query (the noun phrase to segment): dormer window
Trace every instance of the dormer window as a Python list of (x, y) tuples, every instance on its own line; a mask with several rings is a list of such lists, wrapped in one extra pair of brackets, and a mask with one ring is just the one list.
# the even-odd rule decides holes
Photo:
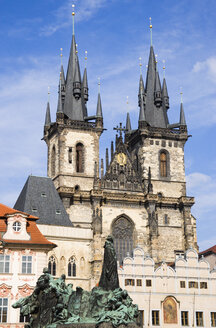
[(21, 229), (21, 223), (17, 221), (13, 223), (13, 229), (15, 232), (19, 232)]

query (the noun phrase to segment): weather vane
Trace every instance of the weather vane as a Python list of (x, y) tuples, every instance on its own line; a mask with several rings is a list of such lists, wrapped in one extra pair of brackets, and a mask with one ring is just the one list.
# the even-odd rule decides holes
[(87, 65), (86, 66), (87, 61), (87, 49), (85, 52), (85, 68)]
[(98, 91), (100, 94), (100, 83), (101, 85), (100, 81), (100, 77), (98, 77)]
[(63, 48), (60, 48), (61, 53), (60, 54), (61, 60), (61, 64), (62, 66), (62, 61), (63, 53), (62, 55)]
[(165, 79), (165, 60), (163, 60), (163, 76)]
[(75, 6), (76, 5), (72, 4), (72, 16), (73, 30), (73, 36), (74, 34), (74, 22), (75, 10)]
[(180, 87), (180, 91), (181, 99), (181, 103), (183, 103), (183, 94), (182, 87)]
[(142, 58), (140, 57), (139, 56), (139, 61), (140, 71), (140, 75), (142, 72), (142, 61), (141, 63)]
[(149, 28), (150, 26), (150, 31), (151, 43), (151, 47), (152, 45), (152, 24), (151, 19), (152, 21), (151, 16), (149, 19), (150, 23)]

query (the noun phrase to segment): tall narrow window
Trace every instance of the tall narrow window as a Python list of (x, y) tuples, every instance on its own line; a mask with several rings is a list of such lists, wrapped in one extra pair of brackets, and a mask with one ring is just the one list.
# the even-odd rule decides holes
[(0, 298), (0, 322), (3, 323), (7, 322), (7, 318), (8, 306), (8, 299), (6, 298)]
[(48, 267), (49, 273), (54, 276), (56, 275), (56, 262), (54, 256), (52, 256), (49, 258)]
[(72, 257), (69, 259), (68, 266), (68, 276), (71, 277), (71, 276), (75, 277), (76, 275), (76, 264), (75, 259), (76, 258)]
[(216, 312), (211, 312), (211, 327), (216, 327)]
[(203, 327), (204, 326), (203, 319), (203, 312), (196, 312), (196, 325), (199, 327)]
[(69, 147), (68, 152), (68, 161), (71, 165), (72, 161), (72, 147)]
[(24, 274), (28, 274), (30, 273), (31, 275), (32, 271), (32, 256), (22, 256), (22, 273)]
[(83, 144), (79, 143), (76, 146), (76, 171), (79, 172), (83, 172), (84, 170), (84, 148)]
[(54, 145), (51, 152), (51, 176), (54, 176), (56, 172), (55, 162), (56, 158), (56, 150)]
[(114, 239), (114, 246), (116, 251), (117, 259), (118, 260), (121, 265), (123, 261), (123, 259), (127, 256), (132, 256), (133, 246), (133, 232), (134, 228), (133, 225), (130, 220), (125, 217), (119, 217), (114, 223), (112, 228), (112, 232)]
[(159, 326), (160, 324), (159, 315), (159, 311), (157, 310), (152, 310), (152, 325), (154, 325)]
[(184, 326), (188, 326), (189, 324), (188, 315), (188, 311), (181, 311), (181, 325)]
[(0, 273), (9, 273), (10, 260), (10, 256), (8, 255), (6, 255), (0, 254)]
[(160, 173), (161, 177), (167, 177), (167, 155), (163, 150), (160, 154)]

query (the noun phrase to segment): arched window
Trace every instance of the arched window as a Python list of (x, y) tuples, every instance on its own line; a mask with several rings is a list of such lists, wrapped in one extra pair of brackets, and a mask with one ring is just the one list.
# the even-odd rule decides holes
[(75, 259), (76, 258), (72, 257), (69, 259), (68, 266), (68, 276), (71, 277), (71, 276), (75, 277), (76, 275), (76, 264)]
[(134, 226), (132, 222), (128, 219), (126, 217), (122, 216), (117, 219), (114, 223), (112, 227), (112, 234), (114, 238), (114, 246), (116, 251), (117, 259), (121, 265), (123, 263), (123, 259), (127, 256), (132, 256), (133, 248), (134, 248), (133, 243), (133, 236)]
[(160, 173), (161, 177), (167, 177), (167, 156), (166, 152), (162, 151), (160, 154)]
[(56, 261), (54, 257), (55, 256), (51, 256), (49, 259), (48, 266), (49, 273), (54, 276), (56, 275)]
[(54, 145), (51, 152), (51, 176), (54, 176), (55, 174), (56, 169), (55, 167), (56, 153), (55, 145)]
[(84, 170), (84, 148), (83, 144), (79, 143), (76, 146), (76, 172), (83, 172)]

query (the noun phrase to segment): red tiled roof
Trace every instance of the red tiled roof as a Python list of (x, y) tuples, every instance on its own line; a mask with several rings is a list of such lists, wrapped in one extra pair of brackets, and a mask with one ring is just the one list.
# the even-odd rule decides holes
[(216, 245), (215, 245), (210, 248), (206, 250), (199, 253), (199, 255), (206, 255), (210, 253), (212, 253), (216, 254)]
[(35, 220), (39, 219), (38, 217), (30, 215), (26, 213), (22, 212), (18, 210), (13, 209), (7, 206), (0, 203), (0, 217), (4, 217), (8, 214), (14, 214), (18, 213), (26, 215), (28, 218), (35, 219)]
[(27, 227), (27, 233), (31, 236), (30, 240), (11, 240), (3, 239), (1, 235), (0, 233), (0, 240), (6, 242), (6, 243), (27, 244), (43, 245), (56, 246), (55, 244), (47, 240), (45, 236), (43, 236), (43, 235), (38, 228), (35, 220), (28, 220), (31, 219), (38, 219), (38, 218), (22, 212), (13, 209), (6, 206), (2, 204), (0, 204), (0, 232), (6, 232), (7, 229), (6, 220), (4, 219), (7, 214), (14, 214), (19, 213), (24, 214), (28, 216), (27, 219), (28, 222)]

